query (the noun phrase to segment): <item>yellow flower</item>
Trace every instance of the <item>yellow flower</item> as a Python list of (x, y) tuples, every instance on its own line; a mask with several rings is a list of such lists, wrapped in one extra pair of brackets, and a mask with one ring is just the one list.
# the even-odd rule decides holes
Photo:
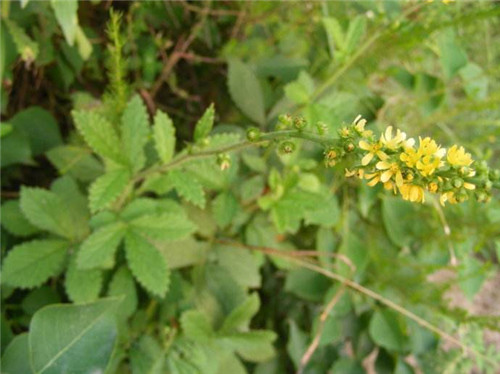
[(358, 115), (353, 122), (353, 125), (357, 132), (364, 137), (368, 137), (372, 135), (374, 133), (370, 130), (365, 130), (365, 126), (367, 122), (365, 118), (364, 120), (361, 115)]
[(370, 179), (370, 180), (367, 184), (372, 187), (376, 185), (379, 181), (380, 183), (380, 173), (369, 173), (371, 174), (366, 174), (365, 177), (366, 179)]
[(453, 204), (459, 203), (458, 202), (454, 196), (454, 192), (451, 191), (443, 193), (440, 197), (440, 204), (443, 206), (445, 206), (445, 202), (447, 202), (447, 201)]
[(351, 171), (346, 168), (345, 171), (345, 175), (346, 177), (350, 177), (355, 176), (361, 179), (363, 178), (364, 174), (364, 169), (354, 169)]
[(400, 160), (404, 162), (409, 167), (414, 168), (420, 157), (420, 156), (417, 152), (413, 147), (407, 147), (404, 152), (400, 154)]
[(451, 166), (470, 166), (473, 162), (472, 158), (470, 153), (466, 153), (464, 148), (462, 147), (459, 148), (457, 145), (453, 145), (448, 151), (447, 156), (447, 160)]
[(428, 184), (427, 188), (429, 191), (434, 193), (437, 192), (438, 188), (438, 184), (436, 182), (432, 182)]
[(383, 133), (380, 139), (381, 142), (386, 148), (394, 150), (399, 148), (402, 144), (403, 146), (406, 139), (406, 135), (403, 131), (402, 133), (398, 128), (394, 137), (392, 135), (392, 130), (393, 130), (392, 126), (388, 126), (384, 134)]
[(359, 141), (359, 147), (364, 150), (369, 152), (363, 157), (361, 162), (363, 166), (365, 166), (370, 163), (370, 162), (376, 154), (380, 160), (385, 160), (389, 157), (382, 151), (381, 150), (381, 143), (378, 142), (371, 144), (364, 140)]
[[(419, 147), (416, 153), (412, 153), (411, 164), (416, 160), (415, 164), (410, 167), (416, 166), (417, 168), (423, 176), (429, 176), (433, 174), (435, 170), (441, 166), (442, 164), (441, 158), (445, 155), (446, 151), (445, 149), (440, 147), (435, 141), (428, 137), (423, 139), (419, 137)], [(407, 161), (407, 165), (410, 166), (408, 163)]]
[(396, 186), (400, 188), (403, 184), (403, 176), (401, 170), (399, 166), (396, 162), (380, 161), (376, 165), (376, 169), (383, 170), (380, 179), (382, 183), (386, 183), (393, 177), (395, 178)]
[(422, 204), (425, 200), (424, 190), (421, 186), (409, 184), (403, 184), (399, 189), (402, 196), (404, 200), (406, 200), (414, 202), (422, 202)]
[(416, 166), (417, 168), (423, 176), (429, 176), (433, 174), (436, 169), (440, 166), (441, 166), (442, 162), (440, 158), (433, 156), (424, 156), (423, 158), (418, 161), (417, 160)]

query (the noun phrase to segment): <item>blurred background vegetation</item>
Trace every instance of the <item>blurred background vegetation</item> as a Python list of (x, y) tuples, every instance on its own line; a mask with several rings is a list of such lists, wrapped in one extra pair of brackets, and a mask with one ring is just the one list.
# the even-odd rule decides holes
[[(376, 132), (392, 124), (414, 137), (431, 136), (446, 147), (461, 144), (478, 160), (486, 160), (493, 167), (500, 168), (500, 3), (495, 1), (399, 1), (391, 0), (312, 2), (151, 1), (19, 1), (1, 2), (0, 71), (1, 82), (2, 258), (26, 237), (38, 237), (38, 230), (30, 230), (20, 212), (18, 200), (21, 185), (48, 187), (62, 174), (75, 179), (82, 192), (104, 169), (74, 129), (72, 109), (91, 110), (104, 104), (116, 110), (134, 94), (139, 95), (151, 116), (158, 110), (168, 113), (175, 125), (178, 150), (192, 141), (195, 125), (210, 104), (214, 102), (217, 125), (211, 134), (229, 133), (241, 136), (249, 125), (272, 131), (280, 113), (300, 114), (310, 123), (325, 122), (331, 135), (361, 113)], [(170, 290), (162, 299), (131, 283), (136, 304), (122, 327), (107, 372), (162, 373), (444, 373), (494, 372), (500, 359), (499, 316), (500, 204), (497, 193), (488, 205), (472, 201), (443, 208), (432, 198), (422, 205), (405, 203), (383, 190), (343, 178), (344, 164), (328, 169), (322, 164), (322, 149), (301, 143), (297, 152), (286, 157), (269, 150), (254, 150), (231, 157), (232, 167), (224, 174), (194, 167), (189, 170), (204, 190), (203, 210), (186, 201), (186, 196), (159, 185), (149, 187), (149, 197), (178, 200), (199, 228), (188, 244), (168, 245), (162, 252), (172, 272)], [(373, 299), (281, 258), (235, 249), (228, 252), (221, 240), (285, 251), (316, 250), (322, 253), (318, 265), (354, 280), (444, 330), (480, 354), (464, 351)], [(2, 284), (2, 353), (14, 337), (28, 330), (34, 314), (48, 303), (79, 301), (66, 291), (62, 272), (31, 291)], [(268, 329), (278, 334), (271, 351), (260, 352), (253, 346), (246, 351), (234, 342), (193, 332), (189, 311), (205, 314), (215, 330), (253, 290), (260, 296), (260, 306), (250, 325), (252, 329)], [(95, 296), (85, 302), (108, 295), (113, 268), (108, 270)], [(339, 295), (324, 324), (318, 318), (334, 295)], [(320, 327), (322, 336), (310, 357), (306, 353)], [(12, 365), (21, 350), (10, 349), (5, 365)], [(110, 24), (110, 10), (121, 15), (121, 23)], [(9, 366), (5, 372), (22, 372)]]

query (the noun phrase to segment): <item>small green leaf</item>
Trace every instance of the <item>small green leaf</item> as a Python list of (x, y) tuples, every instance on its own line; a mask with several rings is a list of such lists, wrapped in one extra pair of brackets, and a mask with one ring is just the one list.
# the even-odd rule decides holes
[(149, 133), (149, 123), (147, 111), (141, 99), (137, 94), (128, 103), (123, 113), (122, 120), (122, 138), (123, 152), (127, 155), (129, 164), (132, 172), (136, 172), (143, 168), (146, 160), (144, 152), (144, 147), (147, 142)]
[(287, 98), (288, 98), (297, 104), (304, 104), (308, 103), (314, 91), (314, 82), (311, 76), (305, 71), (301, 71), (297, 80), (286, 85), (284, 89)]
[(103, 173), (103, 168), (101, 163), (92, 155), (92, 151), (88, 148), (70, 145), (63, 145), (51, 149), (46, 154), (47, 157), (61, 175), (69, 175), (84, 182), (88, 182), (94, 180)]
[(145, 215), (135, 219), (130, 222), (137, 232), (138, 232), (145, 236), (161, 240), (179, 240), (187, 237), (195, 231), (195, 226), (186, 216), (169, 213), (159, 214)]
[(123, 223), (117, 222), (103, 227), (92, 233), (82, 244), (78, 253), (77, 258), (78, 268), (81, 269), (106, 268), (111, 268), (114, 264), (114, 256), (119, 244), (125, 235), (126, 227)]
[(238, 211), (239, 206), (238, 202), (234, 196), (228, 191), (220, 193), (213, 202), (213, 209), (214, 217), (219, 227), (223, 228), (229, 225)]
[(181, 319), (181, 324), (184, 334), (189, 338), (195, 341), (203, 342), (208, 340), (214, 337), (214, 332), (210, 323), (206, 315), (200, 311), (196, 310), (188, 310), (182, 314)]
[(204, 208), (206, 202), (205, 195), (202, 185), (198, 181), (191, 173), (178, 170), (172, 170), (169, 174), (170, 179), (177, 192), (186, 200), (201, 208)]
[(52, 192), (42, 189), (23, 186), (21, 189), (20, 206), (23, 213), (30, 223), (37, 227), (51, 232), (57, 235), (71, 239), (75, 236), (74, 228), (72, 222), (67, 206), (61, 198)]
[(438, 37), (438, 44), (440, 52), (441, 62), (445, 77), (448, 79), (452, 78), (461, 68), (467, 65), (467, 55), (463, 48), (459, 44), (456, 39), (456, 34), (453, 28), (450, 27), (442, 30)]
[(32, 374), (33, 372), (30, 365), (28, 333), (23, 333), (16, 336), (8, 345), (2, 357), (1, 364), (1, 369), (2, 373), (11, 374)]
[(33, 164), (31, 147), (28, 135), (22, 129), (13, 128), (13, 131), (1, 139), (1, 167), (3, 168), (10, 165), (19, 164)]
[(75, 303), (82, 303), (91, 302), (97, 300), (102, 287), (103, 279), (102, 271), (98, 269), (82, 270), (77, 268), (76, 260), (72, 260), (66, 273), (65, 284), (65, 290), (71, 301)]
[(62, 30), (66, 40), (71, 47), (74, 43), (78, 25), (77, 11), (78, 9), (78, 0), (51, 0), (51, 5), (57, 20)]
[(134, 231), (127, 233), (125, 241), (126, 256), (129, 267), (137, 281), (147, 290), (153, 294), (162, 298), (164, 297), (168, 289), (170, 281), (170, 273), (163, 257), (158, 250), (150, 241)]
[(331, 284), (330, 280), (322, 275), (307, 269), (302, 268), (298, 268), (289, 272), (286, 279), (285, 288), (286, 291), (291, 292), (300, 297), (306, 300), (315, 301), (321, 301)]
[(29, 64), (33, 62), (37, 57), (39, 52), (39, 48), (38, 44), (31, 39), (25, 32), (22, 28), (17, 25), (13, 20), (5, 17), (1, 20), (6, 25), (19, 54), (21, 55), (22, 60), (26, 61)]
[(213, 127), (215, 115), (214, 104), (213, 106), (213, 102), (206, 110), (202, 117), (200, 118), (195, 127), (194, 138), (195, 142), (198, 142), (207, 137), (210, 133)]
[(487, 97), (489, 80), (483, 69), (478, 65), (473, 63), (469, 63), (459, 70), (459, 74), (464, 83), (464, 89), (467, 95), (471, 98), (477, 100), (483, 100)]
[(9, 232), (14, 235), (23, 237), (30, 236), (40, 231), (39, 229), (31, 224), (25, 217), (22, 212), (19, 204), (19, 200), (10, 200), (3, 203), (1, 207), (1, 223), (4, 228)]
[(276, 354), (272, 342), (276, 339), (276, 335), (274, 332), (265, 330), (253, 330), (248, 332), (227, 334), (223, 336), (224, 342), (238, 353), (242, 357), (246, 360), (253, 362), (263, 362), (268, 360)]
[(124, 297), (122, 302), (118, 311), (122, 316), (128, 317), (132, 315), (137, 308), (137, 304), (138, 304), (136, 287), (132, 275), (129, 270), (126, 266), (122, 266), (115, 272), (111, 281), (109, 285), (108, 294), (110, 296), (117, 296)]
[(256, 288), (261, 286), (260, 264), (255, 254), (250, 251), (234, 246), (225, 245), (223, 246), (216, 246), (216, 252), (218, 261), (221, 267), (225, 268), (235, 280), (239, 284), (244, 287)]
[(341, 26), (337, 19), (333, 17), (324, 17), (322, 20), (327, 36), (330, 49), (330, 53), (333, 58), (335, 50), (345, 51), (346, 47), (346, 38), (343, 31)]
[(346, 47), (346, 53), (351, 54), (355, 51), (364, 35), (366, 27), (366, 16), (357, 16), (350, 21), (346, 37), (345, 45)]
[(231, 311), (231, 313), (226, 317), (220, 330), (223, 334), (235, 331), (241, 329), (247, 330), (250, 323), (251, 318), (258, 312), (260, 305), (260, 301), (257, 293), (253, 293), (241, 304)]
[(117, 134), (112, 125), (103, 117), (95, 111), (85, 111), (81, 110), (72, 112), (76, 127), (88, 145), (99, 155), (104, 158), (108, 158), (120, 164), (125, 164), (126, 162), (120, 146), (120, 142)]
[(125, 169), (118, 169), (107, 173), (98, 178), (90, 187), (89, 192), (89, 200), (90, 210), (94, 213), (100, 210), (108, 208), (120, 195), (124, 191), (128, 184), (130, 177), (129, 171)]
[(153, 132), (155, 148), (162, 163), (168, 163), (172, 158), (174, 154), (175, 150), (175, 144), (176, 140), (175, 135), (175, 128), (172, 121), (168, 115), (158, 110), (154, 119)]
[(266, 121), (265, 108), (265, 103), (262, 88), (253, 70), (241, 61), (236, 59), (230, 59), (228, 62), (228, 87), (230, 95), (232, 99), (240, 110), (253, 121), (259, 124), (264, 125)]
[(40, 373), (63, 374), (68, 373), (68, 367), (73, 372), (89, 373), (94, 372), (104, 372), (112, 353), (116, 340), (117, 330), (114, 312), (120, 300), (113, 299), (104, 299), (94, 303), (81, 305), (65, 305), (61, 304), (48, 306), (36, 313), (31, 322), (30, 327), (29, 342), (32, 366), (34, 373)]
[(37, 240), (26, 242), (16, 246), (9, 251), (3, 263), (2, 272), (2, 282), (15, 287), (24, 288), (30, 288), (39, 286), (50, 277), (55, 275), (60, 271), (66, 256), (68, 245), (66, 241), (60, 240)]
[(130, 360), (133, 374), (161, 374), (165, 373), (165, 351), (155, 339), (148, 335), (143, 335), (138, 342), (133, 345), (130, 354)]
[(387, 349), (395, 351), (402, 351), (405, 349), (406, 339), (401, 329), (398, 316), (395, 312), (387, 310), (375, 312), (370, 321), (369, 330), (370, 335), (374, 342)]

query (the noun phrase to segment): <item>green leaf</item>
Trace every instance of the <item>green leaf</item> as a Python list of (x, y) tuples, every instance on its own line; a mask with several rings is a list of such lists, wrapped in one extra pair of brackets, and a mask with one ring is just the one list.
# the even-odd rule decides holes
[(22, 333), (14, 338), (7, 347), (2, 357), (1, 364), (1, 372), (7, 374), (32, 374), (33, 372), (30, 365), (28, 333)]
[(37, 188), (27, 187), (23, 186), (21, 189), (20, 202), (20, 206), (23, 213), (30, 223), (37, 227), (51, 232), (57, 235), (71, 239), (76, 236), (75, 230), (70, 212), (68, 211), (67, 206), (63, 200), (53, 192)]
[(123, 113), (122, 120), (122, 136), (123, 152), (127, 155), (129, 164), (132, 172), (136, 172), (143, 168), (146, 160), (144, 152), (144, 147), (147, 142), (149, 133), (149, 123), (147, 111), (139, 95), (135, 95), (128, 103)]
[(253, 70), (241, 61), (236, 59), (230, 59), (228, 62), (228, 87), (230, 95), (232, 99), (240, 110), (253, 121), (259, 124), (264, 125), (266, 121), (265, 112), (265, 103), (262, 88)]
[(103, 169), (102, 165), (92, 154), (91, 149), (70, 145), (64, 145), (53, 148), (46, 153), (46, 156), (62, 176), (66, 174), (84, 182), (89, 182), (94, 180), (103, 173)]
[(80, 26), (77, 26), (76, 32), (75, 39), (77, 45), (78, 51), (80, 55), (83, 60), (88, 60), (92, 53), (92, 45), (89, 40)]
[(298, 268), (289, 272), (286, 279), (285, 288), (286, 291), (291, 292), (300, 297), (306, 300), (313, 301), (319, 301), (323, 300), (325, 294), (331, 285), (330, 280), (322, 275), (307, 269), (302, 268)]
[(130, 352), (130, 360), (133, 374), (161, 374), (165, 373), (165, 352), (157, 341), (152, 337), (148, 335), (143, 335), (138, 342), (134, 344)]
[(246, 360), (253, 362), (263, 362), (268, 360), (276, 354), (272, 342), (276, 339), (276, 335), (274, 332), (265, 330), (253, 330), (245, 333), (239, 333), (227, 334), (223, 336), (223, 341), (234, 350), (242, 357)]
[(210, 323), (206, 315), (200, 311), (196, 310), (188, 310), (182, 314), (181, 319), (181, 324), (184, 334), (189, 338), (195, 341), (201, 342), (205, 342), (210, 339), (214, 337), (214, 332)]
[(314, 82), (311, 76), (305, 71), (301, 71), (297, 80), (288, 84), (284, 88), (285, 96), (297, 104), (304, 104), (308, 103), (314, 91)]
[(52, 148), (62, 144), (62, 139), (58, 125), (51, 113), (37, 106), (33, 106), (19, 112), (8, 121), (13, 127), (22, 131), (27, 135), (29, 140), (31, 149), (34, 156), (39, 155)]
[(474, 297), (480, 289), (487, 277), (484, 270), (482, 263), (473, 257), (469, 257), (460, 264), (458, 271), (458, 283), (461, 290), (462, 290), (469, 301), (472, 301)]
[(22, 309), (27, 315), (31, 316), (39, 310), (45, 306), (56, 303), (60, 303), (61, 299), (58, 290), (54, 289), (49, 285), (43, 285), (43, 286), (33, 289), (22, 301), (21, 305)]
[(459, 70), (459, 74), (464, 83), (464, 89), (467, 95), (471, 98), (477, 100), (483, 100), (487, 97), (489, 80), (483, 69), (478, 65), (473, 63), (469, 63)]
[(345, 44), (347, 54), (351, 54), (355, 51), (364, 35), (366, 27), (366, 16), (357, 16), (350, 21), (348, 30), (347, 32)]
[(256, 288), (261, 286), (260, 264), (257, 258), (251, 251), (233, 246), (225, 245), (223, 246), (216, 246), (216, 252), (218, 261), (221, 267), (225, 268), (231, 275), (237, 283), (244, 287)]
[(219, 333), (227, 333), (232, 332), (239, 329), (248, 330), (251, 318), (257, 313), (260, 307), (260, 301), (259, 297), (257, 293), (253, 293), (241, 304), (231, 311), (231, 312), (224, 321)]
[(287, 346), (287, 352), (297, 370), (300, 366), (302, 357), (308, 346), (308, 338), (306, 334), (299, 328), (294, 320), (289, 320), (289, 336)]
[(176, 137), (175, 136), (175, 128), (172, 121), (169, 116), (165, 113), (158, 110), (154, 118), (153, 132), (155, 148), (162, 163), (168, 163), (172, 158), (174, 154), (175, 150)]
[(23, 131), (21, 129), (13, 128), (13, 131), (1, 139), (1, 167), (3, 168), (7, 166), (20, 163), (23, 164), (33, 164), (32, 155), (29, 138), (27, 134)]
[(327, 36), (330, 49), (330, 53), (333, 58), (335, 50), (336, 49), (343, 52), (346, 48), (346, 38), (343, 31), (341, 26), (337, 19), (333, 17), (324, 17), (322, 20)]
[(3, 17), (2, 22), (6, 25), (19, 54), (21, 55), (22, 60), (26, 61), (29, 64), (33, 62), (37, 57), (39, 52), (39, 48), (38, 44), (31, 39), (24, 31), (23, 29), (16, 24), (13, 20)]
[(155, 246), (144, 237), (132, 231), (127, 233), (125, 241), (126, 256), (129, 267), (137, 281), (147, 290), (153, 294), (162, 298), (164, 297), (168, 289), (170, 281), (170, 273), (163, 257)]
[(174, 269), (193, 265), (204, 262), (206, 258), (207, 252), (209, 249), (209, 243), (198, 241), (191, 237), (189, 237), (183, 240), (179, 241), (162, 242), (157, 245), (166, 260), (169, 268)]
[(78, 268), (81, 269), (106, 268), (111, 268), (115, 263), (114, 259), (115, 253), (126, 232), (126, 227), (122, 222), (117, 222), (103, 227), (92, 233), (82, 244), (78, 253), (77, 258)]
[(120, 195), (126, 188), (130, 179), (130, 174), (128, 170), (124, 169), (118, 169), (107, 173), (98, 178), (90, 187), (89, 192), (89, 200), (90, 210), (94, 213), (100, 210), (108, 208)]
[(206, 202), (205, 195), (202, 185), (198, 181), (191, 173), (178, 170), (173, 170), (168, 174), (172, 183), (176, 190), (183, 198), (197, 206), (201, 208), (204, 208)]
[(459, 70), (467, 64), (467, 55), (463, 48), (457, 43), (454, 29), (450, 27), (441, 32), (438, 38), (438, 44), (440, 52), (441, 62), (445, 77), (448, 79), (452, 78)]
[(65, 258), (68, 246), (68, 242), (61, 240), (48, 240), (36, 240), (20, 244), (11, 249), (3, 262), (2, 273), (2, 282), (15, 287), (24, 288), (30, 288), (39, 286), (50, 277), (55, 275), (60, 271)]
[(108, 158), (120, 164), (125, 164), (126, 162), (120, 146), (120, 142), (117, 134), (112, 125), (103, 117), (95, 111), (72, 111), (72, 113), (76, 127), (81, 134), (88, 145), (99, 155), (104, 158)]
[(109, 285), (108, 294), (110, 296), (119, 296), (124, 298), (119, 308), (118, 313), (126, 317), (130, 316), (134, 313), (137, 308), (137, 304), (138, 304), (136, 287), (131, 273), (126, 266), (121, 266), (115, 273)]
[(213, 211), (214, 217), (219, 227), (223, 228), (229, 225), (232, 221), (238, 211), (239, 205), (237, 200), (231, 192), (226, 191), (221, 193), (214, 199), (213, 204)]
[(98, 269), (83, 270), (77, 268), (76, 258), (70, 264), (66, 273), (65, 284), (65, 290), (71, 301), (75, 303), (82, 303), (91, 302), (97, 300), (102, 287), (103, 279), (102, 271)]
[(78, 26), (77, 10), (78, 10), (78, 0), (51, 0), (51, 5), (57, 20), (62, 30), (67, 42), (71, 47), (74, 43)]
[(138, 232), (142, 235), (155, 239), (164, 240), (179, 240), (187, 237), (195, 231), (195, 225), (184, 215), (179, 215), (172, 213), (159, 214), (145, 215), (135, 219), (130, 222), (137, 232)]
[(402, 247), (410, 244), (414, 237), (413, 232), (414, 234), (415, 218), (417, 214), (412, 203), (396, 198), (387, 198), (382, 199), (382, 213), (383, 221), (389, 237), (395, 244)]
[(22, 212), (19, 204), (19, 200), (10, 200), (3, 203), (1, 207), (1, 224), (7, 231), (16, 236), (27, 237), (39, 232), (39, 229), (31, 224), (25, 217)]
[(375, 343), (387, 349), (394, 351), (401, 351), (405, 350), (406, 340), (400, 325), (398, 316), (395, 312), (387, 310), (375, 312), (370, 321), (369, 328), (369, 332), (371, 337)]
[(210, 133), (213, 127), (215, 115), (214, 104), (212, 103), (206, 110), (203, 115), (198, 121), (195, 127), (194, 134), (194, 139), (196, 143), (207, 137)]
[(30, 325), (29, 342), (33, 372), (39, 374), (61, 374), (68, 373), (68, 368), (72, 372), (88, 373), (95, 372), (104, 372), (112, 353), (116, 341), (117, 331), (116, 323), (113, 315), (119, 301), (115, 299), (104, 299), (91, 304), (77, 305), (52, 305), (44, 308), (35, 314)]

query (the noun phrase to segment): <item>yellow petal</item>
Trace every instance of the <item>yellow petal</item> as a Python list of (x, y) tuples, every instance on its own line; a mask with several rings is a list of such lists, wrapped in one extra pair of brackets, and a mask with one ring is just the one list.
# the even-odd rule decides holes
[(363, 157), (361, 162), (363, 166), (367, 165), (373, 158), (374, 157), (373, 153), (369, 153), (367, 154)]
[(376, 164), (376, 168), (379, 170), (383, 170), (388, 169), (391, 167), (391, 164), (385, 161), (380, 161)]
[(393, 174), (392, 171), (388, 170), (384, 172), (383, 172), (380, 178), (380, 179), (383, 183), (387, 183), (385, 182), (389, 181)]

